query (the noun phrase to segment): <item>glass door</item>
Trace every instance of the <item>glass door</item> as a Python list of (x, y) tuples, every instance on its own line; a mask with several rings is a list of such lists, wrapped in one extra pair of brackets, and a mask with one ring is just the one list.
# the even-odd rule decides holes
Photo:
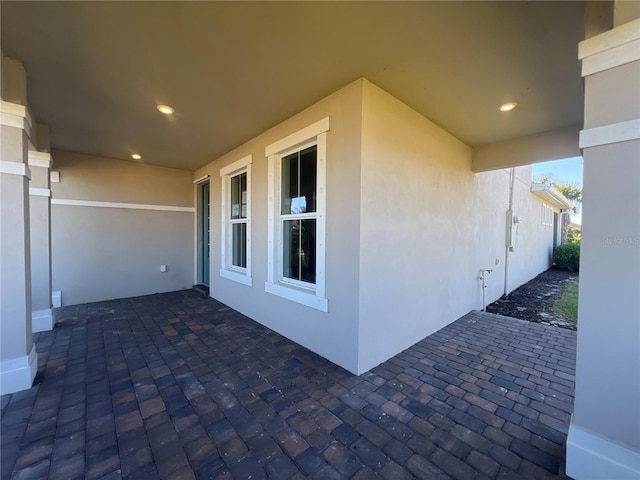
[(209, 196), (210, 188), (209, 182), (202, 186), (202, 229), (201, 227), (202, 235), (202, 239), (201, 243), (202, 247), (202, 256), (201, 254), (202, 262), (202, 283), (208, 285), (210, 280), (210, 194)]

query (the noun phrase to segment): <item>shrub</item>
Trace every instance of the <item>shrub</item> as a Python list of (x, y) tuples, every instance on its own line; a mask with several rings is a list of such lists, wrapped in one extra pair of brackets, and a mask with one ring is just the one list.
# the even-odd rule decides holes
[(565, 243), (555, 248), (554, 253), (554, 263), (556, 267), (562, 270), (566, 270), (572, 272), (579, 272), (580, 243)]

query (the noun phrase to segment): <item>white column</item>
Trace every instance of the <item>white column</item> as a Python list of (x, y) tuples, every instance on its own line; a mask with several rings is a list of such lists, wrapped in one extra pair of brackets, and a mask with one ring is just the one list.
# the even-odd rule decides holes
[(575, 479), (640, 479), (640, 19), (635, 19), (582, 42), (579, 48), (585, 82), (585, 118), (580, 140), (584, 161), (582, 235), (581, 249), (575, 406), (567, 442), (567, 458), (566, 473)]
[(29, 190), (30, 198), (31, 260), (32, 300), (32, 332), (51, 330), (55, 323), (54, 311), (52, 305), (51, 242), (51, 204), (50, 171), (52, 163), (51, 155), (47, 152), (29, 151), (28, 158), (28, 163), (32, 176)]
[(26, 89), (26, 73), (21, 63), (1, 55), (0, 114), (0, 394), (6, 394), (30, 388), (37, 370), (37, 355), (32, 341), (31, 314), (30, 226), (29, 215), (29, 172), (27, 151), (33, 131), (33, 122), (27, 106)]
[(37, 355), (32, 341), (31, 314), (30, 229), (29, 220), (29, 181), (30, 173), (27, 163), (27, 149), (28, 139), (24, 128), (9, 125), (4, 102), (3, 104), (0, 144), (0, 349), (0, 394), (6, 394), (30, 388), (37, 370)]

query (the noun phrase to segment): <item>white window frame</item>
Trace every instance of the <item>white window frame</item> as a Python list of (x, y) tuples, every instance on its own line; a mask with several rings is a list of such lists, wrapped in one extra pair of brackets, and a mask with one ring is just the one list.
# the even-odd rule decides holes
[(542, 204), (543, 208), (543, 213), (542, 224), (546, 226), (553, 226), (553, 215), (554, 211), (553, 208), (544, 203)]
[[(325, 291), (325, 269), (326, 257), (325, 253), (326, 233), (326, 134), (329, 130), (329, 116), (270, 145), (265, 148), (265, 155), (268, 159), (268, 263), (267, 278), (264, 291), (324, 312), (328, 312), (328, 302)], [(316, 219), (316, 280), (315, 285), (283, 277), (283, 219), (290, 216), (281, 214), (281, 190), (282, 158), (314, 145), (317, 145), (317, 163), (316, 212), (304, 215)]]
[[(250, 154), (231, 164), (225, 167), (220, 170), (221, 184), (221, 263), (220, 276), (227, 279), (252, 287), (251, 264), (251, 179), (252, 155)], [(244, 268), (232, 265), (232, 232), (231, 207), (230, 197), (231, 191), (231, 178), (244, 173), (246, 173), (247, 179), (247, 205), (246, 228), (246, 268)]]

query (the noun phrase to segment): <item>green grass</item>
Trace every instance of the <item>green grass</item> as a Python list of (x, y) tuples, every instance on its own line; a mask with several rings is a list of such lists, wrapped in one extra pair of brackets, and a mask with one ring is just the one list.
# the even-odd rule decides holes
[(553, 307), (554, 311), (568, 320), (575, 322), (577, 322), (578, 312), (578, 280), (576, 279), (567, 282), (559, 298), (555, 303)]

